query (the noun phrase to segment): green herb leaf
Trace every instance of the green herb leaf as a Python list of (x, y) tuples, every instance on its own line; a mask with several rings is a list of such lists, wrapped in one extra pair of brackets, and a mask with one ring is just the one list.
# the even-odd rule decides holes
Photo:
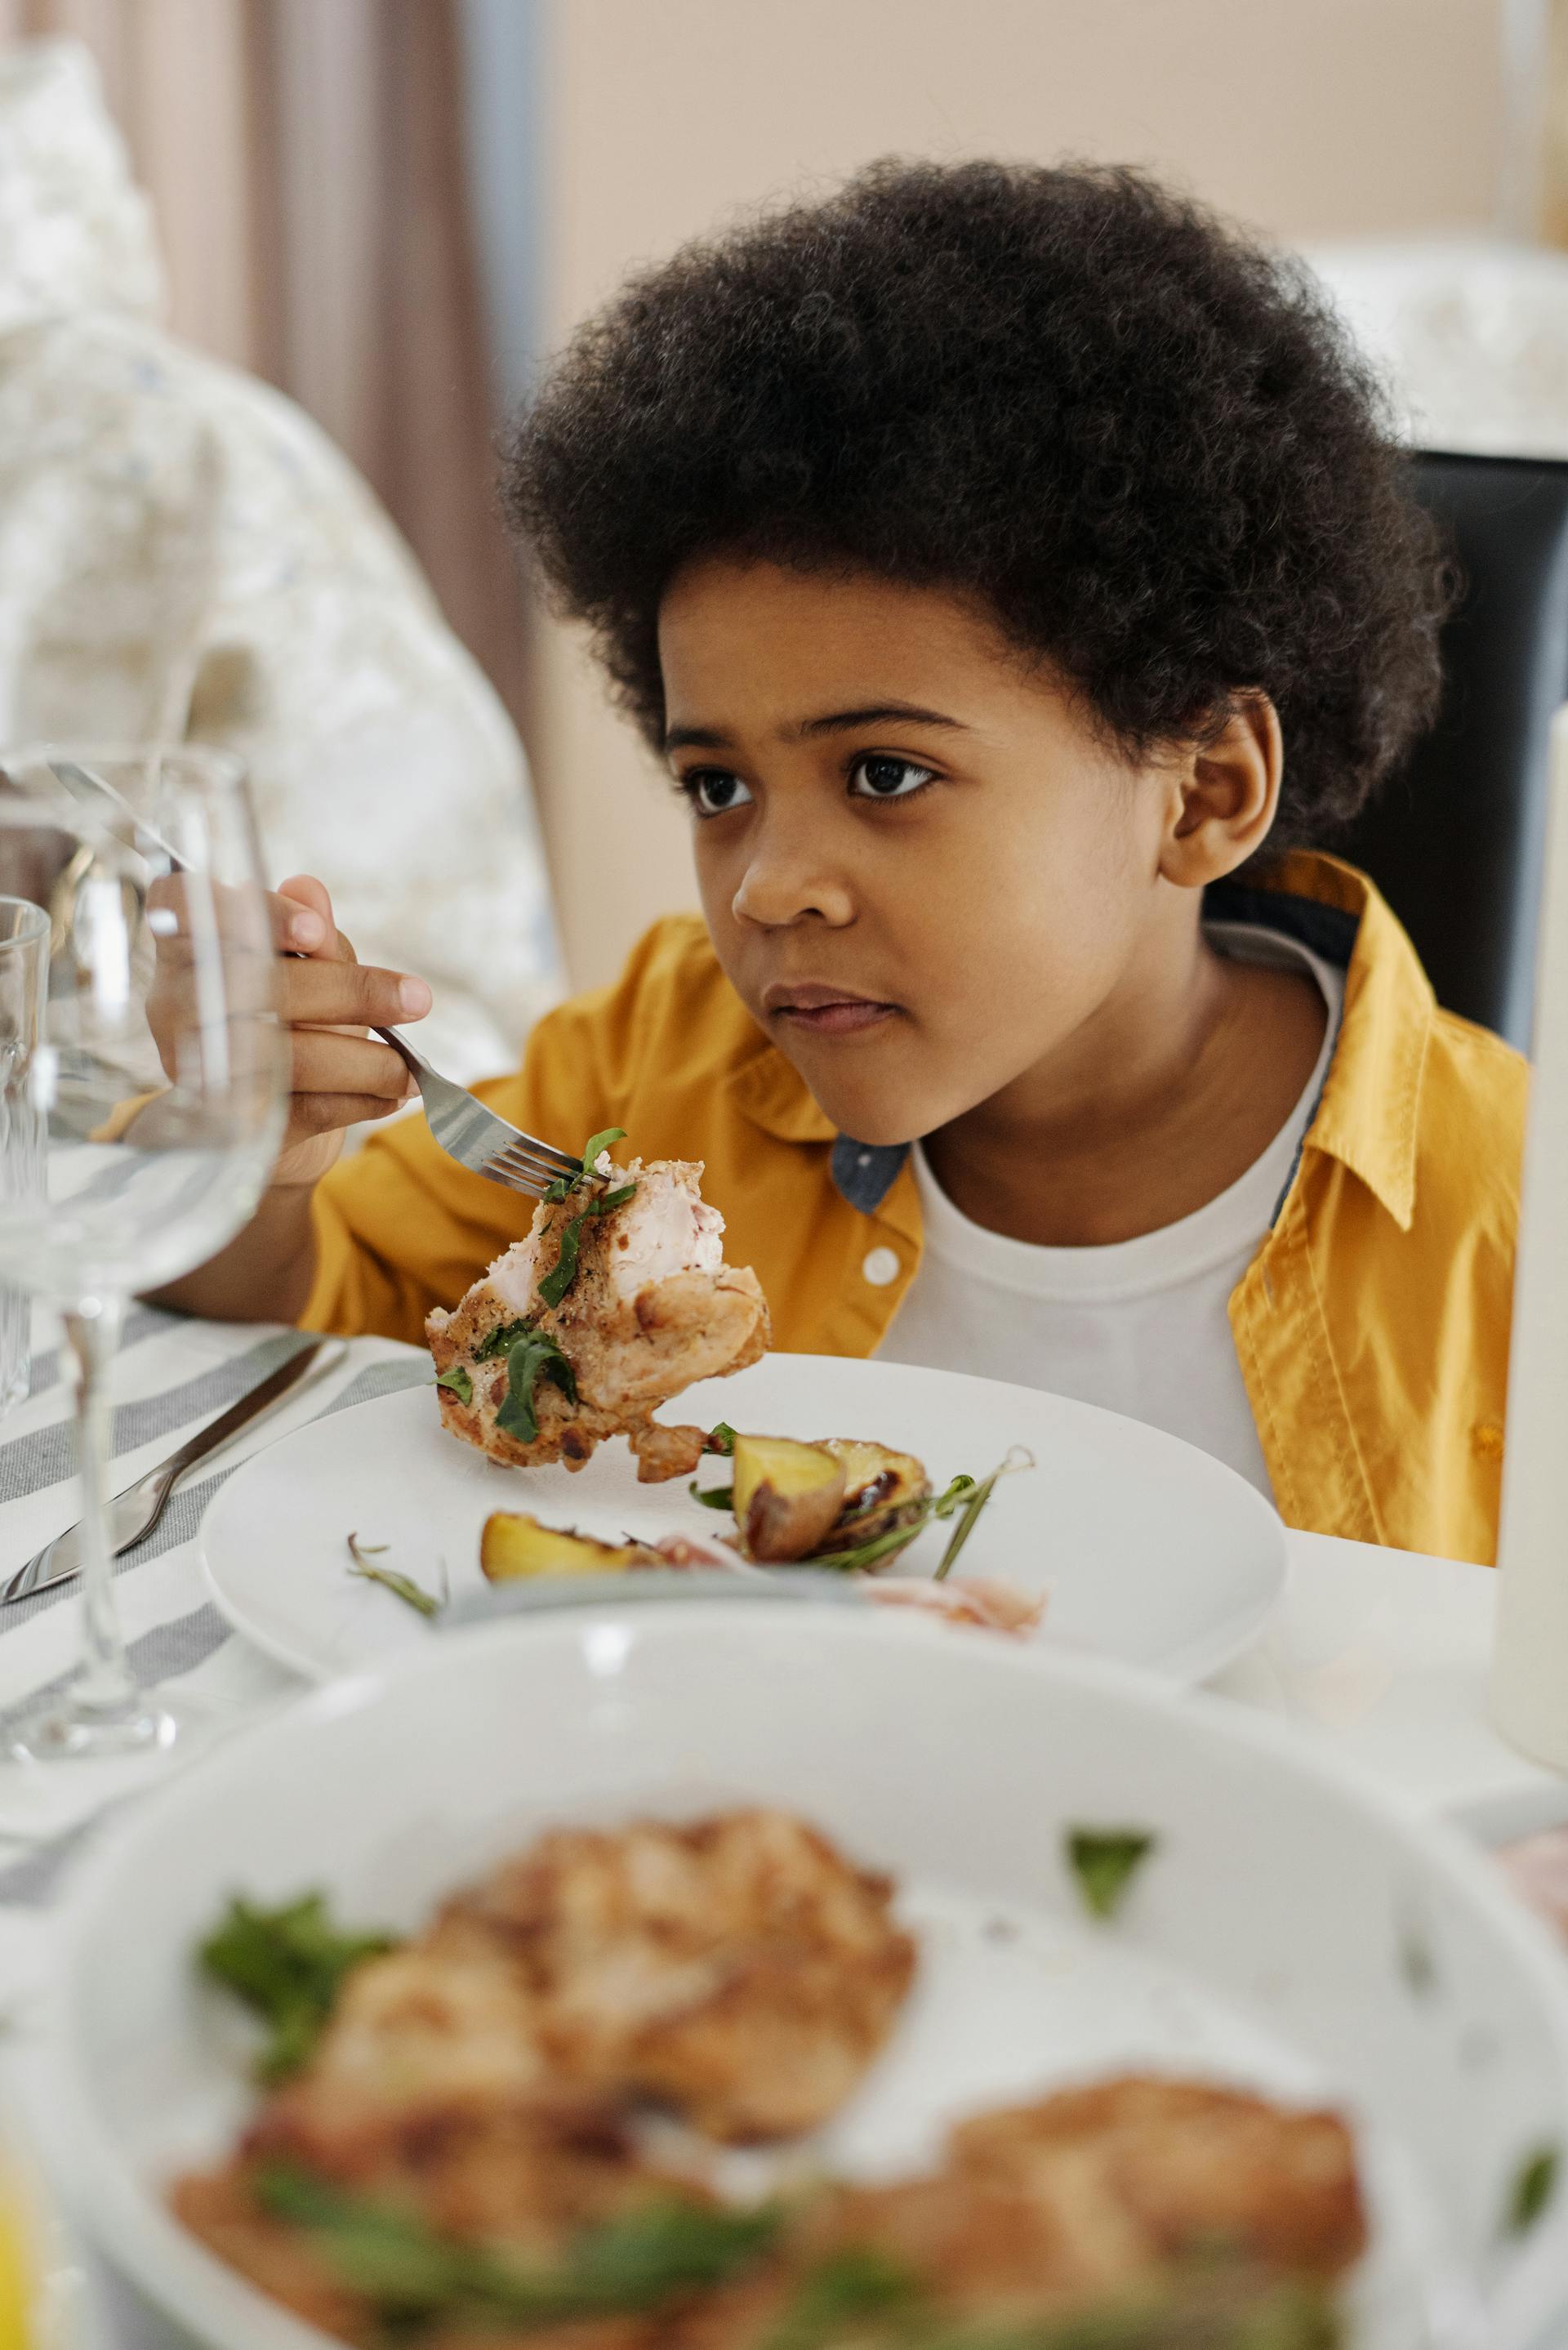
[(728, 1458), (732, 1456), (737, 1433), (727, 1422), (720, 1421), (709, 1433), (704, 1447), (705, 1452)]
[(826, 2350), (846, 2332), (857, 2338), (880, 2330), (866, 2325), (867, 2320), (909, 2318), (921, 2309), (924, 2291), (913, 2272), (874, 2250), (849, 2248), (826, 2259), (806, 2273), (764, 2344), (763, 2350)]
[(259, 2079), (270, 2084), (286, 2077), (307, 2059), (335, 2004), (345, 1979), (357, 1966), (396, 1947), (391, 1938), (380, 1933), (346, 1933), (334, 1925), (322, 1895), (314, 1892), (273, 1910), (234, 1898), (219, 1926), (199, 1949), (199, 1961), (204, 1972), (235, 1994), (269, 2026), (269, 2039), (255, 2065)]
[(692, 1498), (702, 1506), (716, 1511), (732, 1510), (733, 1486), (719, 1486), (703, 1488), (693, 1480), (688, 1489)]
[(535, 1395), (541, 1378), (549, 1380), (574, 1404), (577, 1396), (574, 1368), (554, 1337), (548, 1333), (527, 1327), (509, 1351), (507, 1361), (507, 1391), (496, 1413), (495, 1427), (525, 1444), (532, 1444), (539, 1436)]
[(1106, 1830), (1071, 1828), (1065, 1837), (1066, 1856), (1087, 1910), (1097, 1918), (1107, 1921), (1116, 1914), (1139, 1867), (1158, 1847), (1158, 1837), (1151, 1832), (1132, 1829)]
[(1553, 2144), (1535, 2148), (1520, 2165), (1511, 2189), (1504, 2222), (1505, 2233), (1516, 2238), (1532, 2230), (1555, 2193), (1561, 2162), (1561, 2149)]
[(546, 1203), (558, 1203), (592, 1179), (596, 1161), (604, 1150), (627, 1136), (624, 1128), (605, 1129), (590, 1138), (585, 1148), (576, 1175), (562, 1175), (547, 1187), (542, 1197)]
[(623, 1206), (634, 1197), (638, 1187), (632, 1183), (592, 1201), (565, 1225), (561, 1234), (561, 1247), (556, 1268), (538, 1284), (538, 1296), (551, 1309), (558, 1307), (576, 1277), (578, 1265), (582, 1227), (589, 1218), (605, 1216)]
[(580, 2234), (558, 2267), (534, 2271), (488, 2250), (441, 2235), (417, 2216), (369, 2198), (344, 2192), (292, 2166), (276, 2165), (256, 2174), (256, 2194), (265, 2208), (306, 2230), (338, 2276), (389, 2316), (429, 2316), (446, 2312), (546, 2326), (578, 2317), (655, 2309), (669, 2302), (724, 2282), (766, 2254), (777, 2232), (782, 2215), (773, 2207), (738, 2211), (670, 2199), (654, 2202)]
[(389, 1545), (361, 1545), (356, 1534), (346, 1537), (352, 1560), (348, 1574), (380, 1586), (423, 1617), (432, 1617), (439, 1614), (445, 1604), (445, 1596), (433, 1596), (408, 1575), (370, 1564), (372, 1558), (383, 1555)]
[(438, 1374), (435, 1383), (437, 1387), (449, 1388), (465, 1407), (471, 1405), (472, 1400), (472, 1382), (469, 1369), (461, 1364), (450, 1367)]
[(604, 1130), (591, 1137), (586, 1146), (582, 1157), (584, 1176), (593, 1175), (598, 1157), (617, 1141), (626, 1139), (626, 1129), (613, 1128)]
[(527, 1319), (520, 1318), (497, 1325), (489, 1332), (473, 1351), (472, 1360), (477, 1364), (506, 1357), (518, 1339), (529, 1334), (533, 1326)]

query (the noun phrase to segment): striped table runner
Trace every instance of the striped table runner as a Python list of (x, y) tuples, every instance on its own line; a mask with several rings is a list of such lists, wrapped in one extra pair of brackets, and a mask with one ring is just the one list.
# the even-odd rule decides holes
[[(118, 1598), (135, 1669), (144, 1682), (181, 1679), (224, 1722), (239, 1723), (303, 1686), (230, 1631), (206, 1594), (194, 1540), (203, 1511), (225, 1478), (254, 1452), (308, 1420), (431, 1378), (423, 1352), (377, 1338), (353, 1341), (347, 1360), (196, 1471), (173, 1498), (151, 1535), (117, 1563)], [(302, 1342), (297, 1332), (270, 1325), (211, 1325), (139, 1306), (131, 1311), (114, 1382), (115, 1487), (130, 1484), (254, 1385)], [(60, 1764), (46, 1771), (0, 1760), (0, 2004), (4, 2004), (7, 1929), (53, 1898), (64, 1867), (99, 1818), (146, 1782), (145, 1766)], [(45, 1314), (36, 1316), (32, 1395), (0, 1428), (0, 1572), (8, 1573), (78, 1517), (68, 1361)], [(64, 1683), (78, 1651), (77, 1586), (68, 1584), (0, 1611), (0, 1725), (37, 1695)]]

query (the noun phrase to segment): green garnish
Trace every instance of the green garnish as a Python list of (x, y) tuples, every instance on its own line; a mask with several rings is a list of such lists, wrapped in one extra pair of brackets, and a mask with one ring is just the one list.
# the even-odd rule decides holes
[(451, 1367), (438, 1374), (435, 1382), (437, 1387), (449, 1388), (465, 1407), (471, 1405), (472, 1400), (472, 1383), (470, 1372), (465, 1366), (459, 1364)]
[(1071, 1827), (1064, 1837), (1066, 1856), (1087, 1910), (1099, 1920), (1113, 1918), (1122, 1904), (1139, 1868), (1158, 1846), (1158, 1837), (1151, 1832), (1131, 1829), (1104, 1830)]
[(532, 1444), (539, 1435), (535, 1395), (541, 1378), (554, 1384), (571, 1404), (576, 1402), (577, 1393), (573, 1367), (552, 1335), (527, 1326), (511, 1348), (507, 1359), (507, 1391), (496, 1413), (495, 1427), (525, 1444)]
[(520, 1318), (494, 1326), (475, 1348), (472, 1357), (474, 1363), (482, 1363), (505, 1357), (520, 1338), (529, 1334), (533, 1326), (527, 1319)]
[(701, 1487), (693, 1480), (688, 1489), (691, 1495), (700, 1505), (717, 1511), (732, 1510), (732, 1486)]
[(709, 1432), (704, 1448), (706, 1453), (728, 1457), (732, 1456), (737, 1432), (728, 1423), (721, 1421)]
[(773, 2206), (738, 2211), (670, 2199), (658, 2201), (581, 2233), (556, 2268), (534, 2270), (494, 2251), (441, 2235), (412, 2213), (337, 2188), (294, 2166), (265, 2168), (255, 2178), (256, 2196), (266, 2210), (306, 2229), (339, 2278), (389, 2316), (417, 2317), (449, 2312), (478, 2319), (501, 2317), (519, 2325), (550, 2325), (578, 2318), (656, 2309), (667, 2303), (725, 2282), (766, 2254), (783, 2216)]
[(880, 2331), (874, 2321), (914, 2316), (925, 2300), (924, 2291), (914, 2273), (875, 2250), (850, 2248), (828, 2258), (806, 2273), (764, 2344), (763, 2350), (826, 2350), (845, 2330), (860, 2339), (869, 2331)]
[(615, 1142), (626, 1138), (626, 1129), (616, 1128), (604, 1130), (591, 1137), (586, 1146), (576, 1175), (564, 1175), (556, 1179), (541, 1196), (546, 1203), (560, 1203), (593, 1174), (597, 1158)]
[(199, 1948), (202, 1970), (235, 1994), (266, 2023), (270, 2036), (256, 2063), (257, 2077), (268, 2085), (284, 2079), (306, 2062), (330, 2014), (347, 1976), (360, 1964), (394, 1948), (393, 1939), (383, 1933), (347, 1933), (336, 1927), (319, 1893), (311, 1893), (271, 1911), (235, 1897), (217, 1929)]
[(562, 1228), (560, 1253), (555, 1269), (538, 1284), (538, 1295), (549, 1308), (558, 1307), (576, 1275), (583, 1224), (591, 1218), (606, 1216), (628, 1203), (635, 1196), (638, 1186), (630, 1183), (591, 1202)]
[(349, 1575), (379, 1585), (423, 1617), (433, 1617), (441, 1612), (445, 1604), (446, 1593), (437, 1597), (404, 1574), (376, 1565), (370, 1562), (383, 1555), (389, 1545), (362, 1545), (355, 1533), (346, 1538), (352, 1560)]
[(1514, 2237), (1522, 2236), (1535, 2225), (1554, 2194), (1561, 2161), (1560, 2148), (1550, 2145), (1534, 2149), (1521, 2164), (1512, 2183), (1504, 2220), (1504, 2233)]

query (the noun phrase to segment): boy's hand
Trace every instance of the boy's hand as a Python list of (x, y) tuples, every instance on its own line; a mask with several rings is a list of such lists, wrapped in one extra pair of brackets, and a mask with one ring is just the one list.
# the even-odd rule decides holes
[(278, 1014), (293, 1033), (291, 1095), (285, 1142), (272, 1178), (274, 1186), (313, 1186), (337, 1159), (347, 1126), (386, 1116), (416, 1090), (410, 1071), (390, 1047), (366, 1034), (367, 1024), (399, 1025), (422, 1017), (431, 1010), (431, 993), (423, 979), (358, 963), (349, 941), (336, 928), (329, 894), (320, 881), (301, 875), (283, 881), (270, 901), (278, 963)]

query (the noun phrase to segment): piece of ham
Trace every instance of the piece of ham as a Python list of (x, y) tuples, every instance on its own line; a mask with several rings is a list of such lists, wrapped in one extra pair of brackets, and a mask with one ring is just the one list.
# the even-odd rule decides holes
[[(694, 1471), (705, 1447), (706, 1430), (660, 1425), (651, 1416), (659, 1405), (698, 1381), (745, 1368), (766, 1352), (770, 1335), (767, 1306), (753, 1272), (723, 1263), (723, 1217), (700, 1197), (701, 1164), (664, 1160), (612, 1168), (607, 1153), (596, 1164), (594, 1187), (537, 1207), (529, 1233), (497, 1259), (452, 1311), (432, 1311), (425, 1327), (438, 1375), (466, 1371), (472, 1392), (468, 1401), (449, 1384), (437, 1387), (446, 1427), (497, 1461), (521, 1468), (559, 1462), (579, 1470), (602, 1440), (624, 1433), (637, 1459), (640, 1482), (659, 1482)], [(576, 1402), (547, 1375), (532, 1390), (538, 1433), (530, 1442), (495, 1424), (508, 1393), (508, 1351), (498, 1338), (524, 1326), (558, 1346), (576, 1382)], [(546, 1305), (537, 1288), (557, 1267), (565, 1229), (592, 1201), (631, 1184), (636, 1191), (625, 1205), (581, 1222), (577, 1274), (557, 1306)]]

